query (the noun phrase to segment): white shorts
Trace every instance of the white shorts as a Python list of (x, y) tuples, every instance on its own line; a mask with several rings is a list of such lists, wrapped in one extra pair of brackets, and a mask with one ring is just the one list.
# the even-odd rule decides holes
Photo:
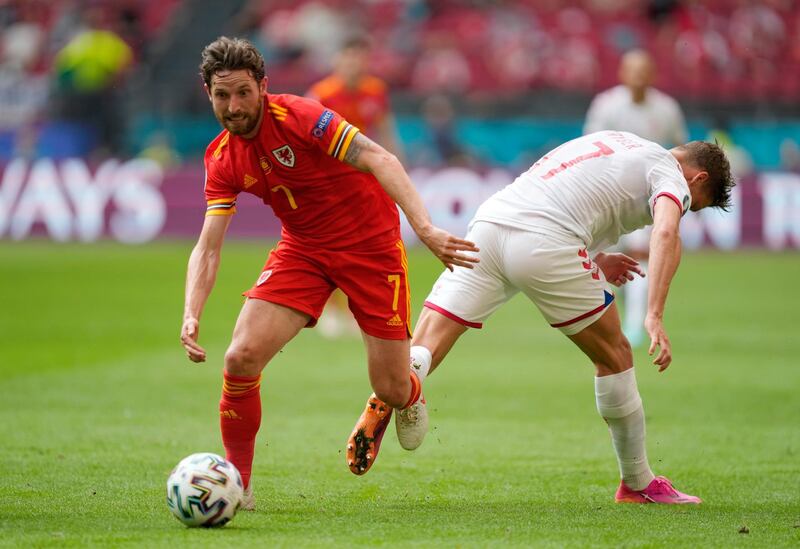
[(615, 297), (606, 290), (606, 282), (602, 272), (588, 256), (584, 244), (577, 238), (540, 234), (487, 222), (475, 222), (465, 238), (478, 245), (480, 262), (472, 269), (456, 267), (454, 271), (447, 270), (439, 277), (424, 305), (468, 327), (480, 328), (486, 319), (519, 291), (523, 292), (537, 307), (550, 325), (560, 329), (565, 335), (574, 335), (593, 323), (603, 315)]

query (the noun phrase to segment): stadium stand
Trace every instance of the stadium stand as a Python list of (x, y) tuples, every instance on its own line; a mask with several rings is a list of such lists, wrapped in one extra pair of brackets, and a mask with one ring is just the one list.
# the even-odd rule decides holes
[[(761, 166), (776, 165), (779, 140), (794, 139), (800, 110), (800, 3), (790, 0), (711, 0), (702, 2), (671, 0), (521, 0), (500, 2), (488, 0), (232, 0), (222, 3), (210, 0), (4, 0), (0, 4), (0, 159), (22, 156), (83, 156), (103, 145), (94, 130), (59, 117), (57, 54), (79, 29), (88, 12), (132, 48), (132, 62), (110, 88), (118, 103), (123, 143), (114, 147), (131, 156), (146, 146), (154, 133), (169, 132), (183, 157), (197, 156), (215, 122), (207, 117), (206, 99), (197, 77), (197, 55), (203, 45), (221, 34), (245, 36), (254, 41), (266, 57), (271, 90), (300, 94), (329, 70), (331, 56), (355, 29), (367, 29), (374, 42), (371, 71), (390, 84), (403, 138), (413, 140), (424, 120), (424, 105), (429, 96), (444, 95), (453, 103), (453, 125), (478, 138), (471, 146), (487, 161), (501, 163), (520, 156), (517, 150), (486, 153), (485, 131), (497, 126), (521, 134), (514, 147), (547, 146), (546, 133), (556, 125), (562, 138), (572, 135), (593, 94), (614, 84), (620, 54), (637, 46), (652, 51), (659, 68), (655, 86), (680, 100), (688, 116), (693, 137), (704, 136), (715, 116), (729, 119), (737, 141), (755, 146), (754, 161)], [(759, 137), (766, 122), (774, 123), (767, 142)], [(411, 150), (423, 151), (431, 143), (419, 142)]]

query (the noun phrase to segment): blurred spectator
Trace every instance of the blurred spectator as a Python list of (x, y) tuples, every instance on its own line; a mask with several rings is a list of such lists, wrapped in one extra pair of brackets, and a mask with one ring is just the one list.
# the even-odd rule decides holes
[(0, 38), (0, 149), (0, 158), (8, 158), (13, 155), (22, 156), (31, 156), (34, 151), (36, 130), (35, 126), (41, 117), (46, 105), (48, 84), (46, 75), (37, 70), (42, 53), (44, 41), (44, 30), (41, 24), (32, 18), (36, 13), (27, 14), (23, 11), (13, 11), (6, 14), (8, 18), (8, 25)]
[(124, 127), (121, 83), (124, 72), (133, 61), (132, 49), (114, 31), (103, 29), (106, 25), (105, 14), (98, 6), (86, 10), (83, 21), (84, 26), (57, 54), (54, 63), (57, 99), (57, 116), (62, 120), (82, 124), (88, 124), (93, 130), (99, 149), (109, 154), (120, 154), (123, 144), (122, 140)]
[(338, 113), (368, 136), (399, 157), (403, 156), (397, 137), (394, 117), (391, 111), (388, 87), (384, 81), (367, 73), (371, 50), (369, 41), (365, 36), (359, 35), (347, 40), (335, 59), (333, 65), (333, 72), (327, 77), (312, 85), (306, 95), (318, 101)]
[(435, 156), (433, 160), (436, 165), (465, 165), (470, 163), (469, 156), (459, 142), (454, 122), (454, 110), (451, 102), (446, 95), (435, 95), (426, 99), (422, 107), (424, 119), (427, 124), (434, 147), (432, 151), (425, 151), (431, 153)]
[(687, 142), (687, 132), (683, 115), (679, 105), (674, 99), (651, 86), (655, 76), (654, 62), (650, 54), (642, 50), (633, 50), (626, 53), (621, 60), (618, 74), (621, 84), (599, 94), (592, 102), (588, 111), (583, 133), (590, 133), (601, 130), (613, 130), (628, 131), (667, 147), (672, 147)]
[[(362, 35), (357, 35), (346, 40), (343, 46), (334, 59), (332, 74), (311, 86), (306, 95), (338, 113), (346, 120), (392, 153), (402, 158), (402, 152), (397, 138), (394, 117), (390, 109), (388, 87), (385, 82), (367, 72), (369, 64), (371, 48), (368, 39)], [(347, 298), (338, 288), (331, 296), (318, 323), (321, 335), (332, 339), (345, 335), (355, 336), (361, 333), (353, 317), (348, 311)]]

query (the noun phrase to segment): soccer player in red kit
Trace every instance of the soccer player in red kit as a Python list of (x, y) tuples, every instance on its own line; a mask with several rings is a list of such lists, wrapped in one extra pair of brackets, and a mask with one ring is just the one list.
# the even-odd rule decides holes
[(255, 438), (261, 422), (260, 384), (262, 371), (272, 357), (305, 326), (313, 326), (333, 288), (340, 287), (348, 297), (350, 307), (362, 331), (367, 351), (369, 379), (377, 397), (391, 406), (403, 409), (415, 403), (420, 393), (420, 382), (409, 371), (410, 304), (407, 277), (407, 265), (395, 203), (402, 208), (419, 237), (446, 266), (471, 266), (473, 260), (463, 253), (476, 247), (432, 225), (421, 200), (397, 158), (368, 139), (335, 112), (310, 99), (289, 95), (268, 94), (263, 58), (250, 42), (222, 37), (205, 47), (200, 67), (213, 112), (225, 130), (210, 143), (205, 156), (207, 213), (198, 241), (188, 262), (181, 342), (193, 362), (206, 361), (206, 351), (197, 343), (201, 313), (215, 281), (222, 245), (240, 191), (260, 196), (282, 222), (282, 239), (269, 256), (254, 286), (248, 290), (225, 357), (220, 415), (221, 434), (227, 457), (240, 470), (245, 488), (244, 509), (255, 508), (250, 482)]

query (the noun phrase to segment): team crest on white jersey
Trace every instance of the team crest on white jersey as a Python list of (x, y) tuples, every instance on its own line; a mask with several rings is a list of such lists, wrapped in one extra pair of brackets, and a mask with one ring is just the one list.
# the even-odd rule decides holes
[(272, 150), (272, 153), (279, 162), (285, 166), (290, 168), (294, 167), (295, 163), (295, 156), (294, 152), (288, 144), (283, 146), (276, 149)]
[(273, 271), (270, 269), (271, 270), (266, 270), (262, 272), (257, 281), (256, 286), (260, 286), (261, 285), (267, 281), (271, 275)]

